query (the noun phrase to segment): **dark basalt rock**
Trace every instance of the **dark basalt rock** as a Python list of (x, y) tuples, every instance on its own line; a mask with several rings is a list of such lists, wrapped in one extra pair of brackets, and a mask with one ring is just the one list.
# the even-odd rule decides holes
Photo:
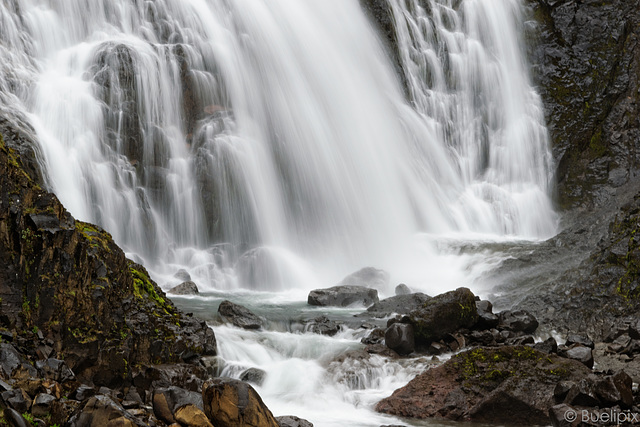
[(313, 427), (312, 423), (304, 419), (294, 416), (280, 416), (275, 418), (279, 426), (280, 427)]
[(593, 368), (594, 361), (593, 354), (591, 348), (579, 345), (569, 348), (566, 352), (566, 357), (579, 361), (589, 368)]
[(578, 381), (588, 376), (591, 371), (579, 362), (540, 352), (526, 346), (504, 346), (495, 348), (477, 348), (454, 356), (442, 365), (428, 370), (414, 379), (406, 386), (395, 391), (393, 395), (379, 402), (376, 406), (377, 411), (403, 417), (420, 418), (437, 418), (517, 425), (548, 424), (549, 409), (555, 405), (553, 391), (559, 381), (566, 380)]
[(381, 300), (377, 302), (367, 309), (367, 311), (358, 315), (360, 317), (364, 316), (385, 317), (393, 313), (407, 314), (413, 310), (420, 308), (423, 304), (431, 298), (431, 297), (423, 293), (413, 293), (415, 294), (402, 295), (398, 295)]
[(330, 319), (326, 316), (319, 316), (312, 321), (308, 323), (306, 329), (314, 333), (330, 336), (336, 335), (341, 329), (341, 323), (335, 321)]
[(243, 372), (240, 376), (240, 380), (245, 382), (252, 383), (259, 386), (262, 385), (267, 375), (267, 374), (264, 370), (257, 368), (249, 368)]
[(477, 321), (478, 317), (474, 295), (468, 288), (458, 288), (457, 290), (448, 292), (437, 296), (425, 302), (421, 308), (411, 311), (408, 317), (402, 321), (413, 325), (416, 344), (428, 345), (430, 342), (439, 340), (444, 338), (449, 334), (461, 328), (471, 328)]
[(520, 332), (529, 334), (535, 332), (539, 324), (536, 318), (530, 313), (523, 310), (517, 311), (504, 311), (499, 314), (499, 320), (498, 329), (508, 330), (514, 332)]
[(236, 326), (245, 329), (259, 329), (262, 327), (263, 323), (262, 319), (246, 308), (240, 305), (230, 302), (232, 301), (224, 300), (219, 306), (218, 311), (219, 315), (226, 321), (231, 323)]
[[(46, 375), (69, 375), (68, 368), (80, 380), (102, 385), (116, 386), (131, 379), (131, 366), (196, 360), (201, 355), (215, 355), (216, 348), (214, 332), (204, 323), (179, 312), (158, 286), (150, 279), (144, 267), (127, 260), (121, 249), (116, 246), (109, 234), (97, 226), (77, 221), (67, 212), (54, 195), (45, 191), (23, 168), (23, 159), (0, 138), (0, 265), (0, 291), (1, 305), (0, 326), (13, 331), (13, 341), (45, 357), (59, 358), (63, 354), (66, 368), (59, 371), (51, 364), (42, 366)], [(20, 364), (26, 369), (25, 375), (37, 377), (35, 368)]]
[(318, 306), (332, 306), (345, 307), (356, 304), (368, 306), (379, 301), (377, 290), (359, 286), (336, 286), (329, 288), (312, 290), (308, 297), (308, 304)]
[(395, 323), (385, 330), (385, 342), (388, 347), (401, 355), (406, 355), (412, 353), (415, 348), (415, 342), (412, 324)]

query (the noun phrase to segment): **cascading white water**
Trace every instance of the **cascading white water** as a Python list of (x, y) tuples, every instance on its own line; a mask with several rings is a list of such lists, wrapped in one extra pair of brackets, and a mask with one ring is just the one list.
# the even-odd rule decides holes
[(396, 25), (400, 57), (412, 104), (451, 152), (456, 169), (463, 183), (463, 189), (449, 207), (460, 231), (518, 235), (525, 237), (550, 237), (555, 231), (555, 217), (549, 198), (552, 175), (552, 160), (541, 100), (531, 85), (520, 41), (524, 21), (521, 1), (465, 0), (390, 0)]
[[(399, 58), (409, 103), (374, 30), (356, 0), (0, 0), (0, 111), (18, 111), (37, 131), (47, 183), (76, 217), (102, 224), (131, 255), (140, 256), (163, 285), (178, 268), (186, 268), (208, 295), (181, 302), (208, 313), (222, 293), (265, 306), (263, 315), (294, 316), (309, 288), (331, 286), (346, 273), (367, 265), (387, 268), (395, 282), (404, 280), (415, 289), (433, 292), (467, 284), (495, 262), (482, 254), (441, 254), (433, 243), (454, 239), (540, 239), (554, 234), (557, 222), (549, 199), (552, 166), (540, 100), (530, 83), (519, 39), (524, 18), (519, 0), (388, 0), (395, 24)], [(276, 414), (308, 415), (317, 426), (376, 425), (399, 422), (372, 413), (372, 404), (423, 368), (422, 362), (386, 363), (376, 357), (368, 362), (328, 363), (341, 351), (358, 346), (359, 331), (344, 331), (337, 339), (282, 331), (247, 332), (223, 326), (216, 330), (227, 375), (237, 376), (241, 368), (257, 366), (268, 370), (267, 381), (259, 390)], [(254, 292), (287, 289), (287, 293)]]
[[(444, 1), (390, 0), (411, 106), (407, 105), (387, 58), (356, 0), (313, 1), (129, 0), (85, 2), (75, 1), (13, 0), (0, 6), (2, 24), (3, 90), (22, 101), (43, 146), (50, 186), (75, 216), (101, 224), (130, 252), (141, 256), (158, 275), (186, 264), (208, 287), (280, 288), (314, 282), (310, 276), (333, 279), (367, 264), (393, 268), (397, 259), (407, 269), (407, 252), (416, 233), (435, 234), (469, 232), (530, 238), (549, 237), (556, 228), (549, 197), (550, 157), (539, 99), (529, 83), (516, 28), (522, 21), (519, 1)], [(417, 257), (418, 270), (434, 254), (428, 249)], [(236, 256), (249, 250), (239, 261), (233, 272)], [(220, 263), (220, 253), (230, 262)]]

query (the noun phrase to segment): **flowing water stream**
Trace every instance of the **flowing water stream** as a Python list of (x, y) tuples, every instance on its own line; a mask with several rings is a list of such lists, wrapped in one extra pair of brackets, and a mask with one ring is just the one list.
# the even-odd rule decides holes
[[(521, 40), (526, 17), (520, 0), (388, 0), (394, 23), (402, 78), (394, 74), (390, 56), (357, 0), (0, 0), (0, 111), (13, 111), (25, 117), (37, 133), (46, 183), (76, 218), (101, 224), (132, 257), (145, 263), (158, 283), (168, 289), (178, 268), (186, 268), (203, 292), (201, 297), (178, 299), (180, 306), (210, 319), (222, 297), (244, 302), (272, 319), (319, 314), (303, 307), (309, 289), (334, 285), (347, 274), (368, 265), (386, 269), (393, 278), (385, 296), (400, 282), (433, 295), (465, 284), (478, 292), (490, 291), (479, 279), (505, 256), (499, 251), (460, 249), (481, 242), (537, 241), (554, 235), (558, 222), (550, 201), (553, 167), (540, 99), (530, 82)], [(425, 368), (424, 363), (386, 363), (374, 358), (368, 366), (331, 366), (334, 356), (360, 345), (361, 331), (349, 328), (333, 339), (275, 326), (261, 332), (246, 332), (216, 325), (221, 355), (228, 363), (223, 374), (239, 376), (238, 366), (259, 366), (269, 372), (261, 393), (274, 412), (306, 415), (318, 426), (375, 425), (391, 421), (371, 412), (373, 404)], [(356, 372), (357, 384), (343, 380), (346, 372)], [(352, 313), (338, 310), (331, 315), (349, 317)]]

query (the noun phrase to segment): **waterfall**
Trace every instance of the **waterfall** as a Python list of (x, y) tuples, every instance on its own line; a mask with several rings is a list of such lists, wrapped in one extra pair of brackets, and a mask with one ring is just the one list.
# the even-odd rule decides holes
[[(23, 112), (37, 132), (49, 186), (75, 217), (102, 225), (131, 256), (141, 257), (158, 279), (184, 265), (209, 289), (312, 287), (367, 265), (425, 270), (425, 264), (444, 268), (431, 244), (416, 243), (416, 237), (469, 234), (528, 239), (553, 236), (557, 222), (549, 199), (552, 165), (540, 99), (531, 86), (520, 42), (523, 14), (518, 0), (389, 0), (397, 33), (398, 50), (408, 101), (382, 44), (356, 0), (301, 1), (297, 0), (94, 0), (8, 0), (0, 3), (0, 103)], [(435, 276), (431, 268), (421, 275)]]

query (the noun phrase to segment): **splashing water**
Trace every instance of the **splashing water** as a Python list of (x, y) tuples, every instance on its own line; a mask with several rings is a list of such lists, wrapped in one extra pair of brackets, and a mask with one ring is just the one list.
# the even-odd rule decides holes
[[(520, 238), (544, 238), (554, 234), (556, 221), (549, 199), (551, 162), (540, 101), (530, 85), (519, 42), (518, 26), (523, 22), (519, 1), (389, 0), (397, 31), (398, 47), (411, 104), (407, 104), (383, 49), (356, 0), (308, 1), (287, 0), (255, 1), (196, 0), (61, 2), (15, 0), (0, 5), (3, 104), (24, 110), (38, 133), (50, 186), (75, 216), (103, 225), (130, 254), (140, 256), (160, 278), (184, 264), (211, 288), (283, 288), (328, 282), (365, 265), (383, 266), (399, 277), (406, 273), (419, 282), (425, 267), (434, 264), (433, 236), (467, 233)], [(458, 273), (445, 274), (444, 282), (460, 280)], [(272, 278), (264, 283), (253, 283), (261, 274)], [(244, 261), (251, 274), (239, 273)]]

